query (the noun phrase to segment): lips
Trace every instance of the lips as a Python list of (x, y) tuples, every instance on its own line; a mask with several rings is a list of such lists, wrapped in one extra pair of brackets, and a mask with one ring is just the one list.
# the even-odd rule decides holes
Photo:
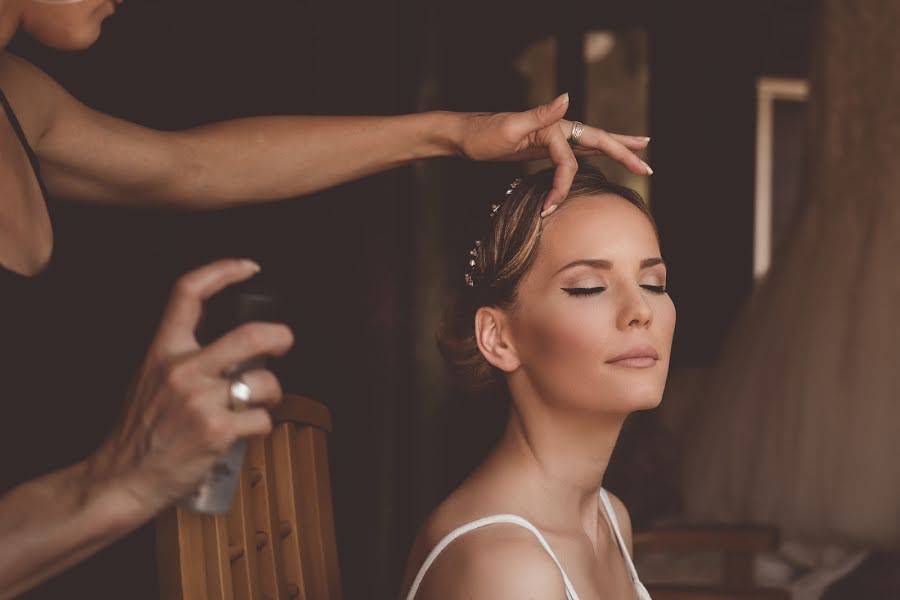
[(639, 346), (630, 349), (623, 353), (607, 361), (607, 364), (630, 368), (648, 368), (653, 366), (658, 362), (659, 358), (658, 352), (652, 346)]

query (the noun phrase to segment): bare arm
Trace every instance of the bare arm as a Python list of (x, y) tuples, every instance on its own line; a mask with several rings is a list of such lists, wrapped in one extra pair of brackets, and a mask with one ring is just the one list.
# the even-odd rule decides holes
[(285, 326), (268, 323), (247, 323), (201, 349), (193, 335), (202, 310), (202, 302), (226, 286), (252, 276), (259, 268), (248, 261), (222, 260), (191, 272), (180, 279), (128, 398), (126, 414), (103, 445), (87, 459), (75, 465), (21, 485), (0, 498), (0, 599), (18, 595), (116, 540), (196, 488), (215, 462), (237, 439), (270, 433), (272, 424), (267, 410), (281, 400), (282, 390), (273, 373), (260, 369), (248, 371), (241, 378), (251, 388), (253, 402), (246, 410), (232, 411), (227, 404), (229, 381), (221, 374), (252, 357), (264, 355), (283, 355), (293, 343), (293, 336)]
[[(416, 159), (450, 154), (449, 131), (454, 119), (448, 114), (429, 113), (396, 117), (316, 117), (294, 116), (255, 117), (207, 125), (180, 132), (156, 132), (88, 109), (73, 100), (41, 142), (38, 151), (49, 189), (55, 194), (76, 201), (173, 207), (202, 210), (300, 196), (409, 163)], [(77, 139), (78, 153), (71, 153), (72, 141)]]
[(21, 485), (0, 498), (0, 598), (11, 598), (86, 558), (151, 518), (153, 514), (122, 491), (107, 483), (93, 480), (90, 464), (86, 461)]
[(587, 126), (574, 153), (565, 140), (573, 124), (562, 118), (568, 107), (567, 96), (527, 112), (493, 114), (437, 112), (385, 117), (325, 117), (291, 116), (245, 118), (174, 132), (155, 131), (95, 111), (77, 101), (48, 76), (23, 60), (6, 54), (0, 60), (0, 81), (17, 111), (27, 113), (34, 145), (49, 189), (54, 195), (84, 202), (205, 209), (300, 196), (427, 157), (456, 155), (478, 160), (522, 160), (549, 156), (557, 166), (557, 180), (546, 205), (559, 203), (566, 194), (577, 167), (574, 156), (604, 153), (624, 164), (635, 173), (648, 174), (650, 169), (631, 151), (645, 148), (648, 139), (612, 134)]

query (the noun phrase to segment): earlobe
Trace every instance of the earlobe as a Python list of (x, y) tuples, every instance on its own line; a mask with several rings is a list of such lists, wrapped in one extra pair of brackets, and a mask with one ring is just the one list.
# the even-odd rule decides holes
[(501, 310), (493, 307), (480, 307), (475, 316), (475, 334), (479, 349), (487, 361), (496, 368), (508, 373), (517, 369), (520, 365), (519, 358), (510, 335), (508, 320), (505, 313)]

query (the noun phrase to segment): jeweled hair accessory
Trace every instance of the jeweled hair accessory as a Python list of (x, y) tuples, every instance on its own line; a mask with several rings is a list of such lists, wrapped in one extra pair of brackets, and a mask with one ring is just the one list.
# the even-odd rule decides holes
[[(470, 257), (468, 262), (469, 268), (465, 274), (465, 282), (468, 287), (475, 287), (476, 283), (475, 278), (475, 273), (480, 249), (481, 249), (482, 242), (478, 240), (469, 252)], [(505, 194), (508, 197), (522, 182), (522, 178), (517, 178), (511, 182)], [(501, 204), (492, 204), (489, 216), (493, 219), (501, 207)]]

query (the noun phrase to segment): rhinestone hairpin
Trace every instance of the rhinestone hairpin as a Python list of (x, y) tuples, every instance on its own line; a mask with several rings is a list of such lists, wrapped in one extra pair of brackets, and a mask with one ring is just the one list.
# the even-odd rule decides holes
[[(478, 257), (482, 242), (478, 240), (469, 252), (470, 259), (468, 263), (469, 268), (465, 275), (465, 282), (468, 287), (475, 287), (475, 280), (474, 275)], [(522, 178), (515, 178), (510, 184), (504, 195), (508, 197), (522, 182)], [(491, 204), (490, 218), (493, 219), (501, 207), (501, 204)]]
[(479, 240), (475, 242), (475, 246), (469, 251), (470, 258), (468, 263), (469, 267), (468, 271), (465, 274), (465, 282), (468, 287), (475, 287), (474, 274), (477, 263), (478, 256), (481, 245), (481, 241)]

